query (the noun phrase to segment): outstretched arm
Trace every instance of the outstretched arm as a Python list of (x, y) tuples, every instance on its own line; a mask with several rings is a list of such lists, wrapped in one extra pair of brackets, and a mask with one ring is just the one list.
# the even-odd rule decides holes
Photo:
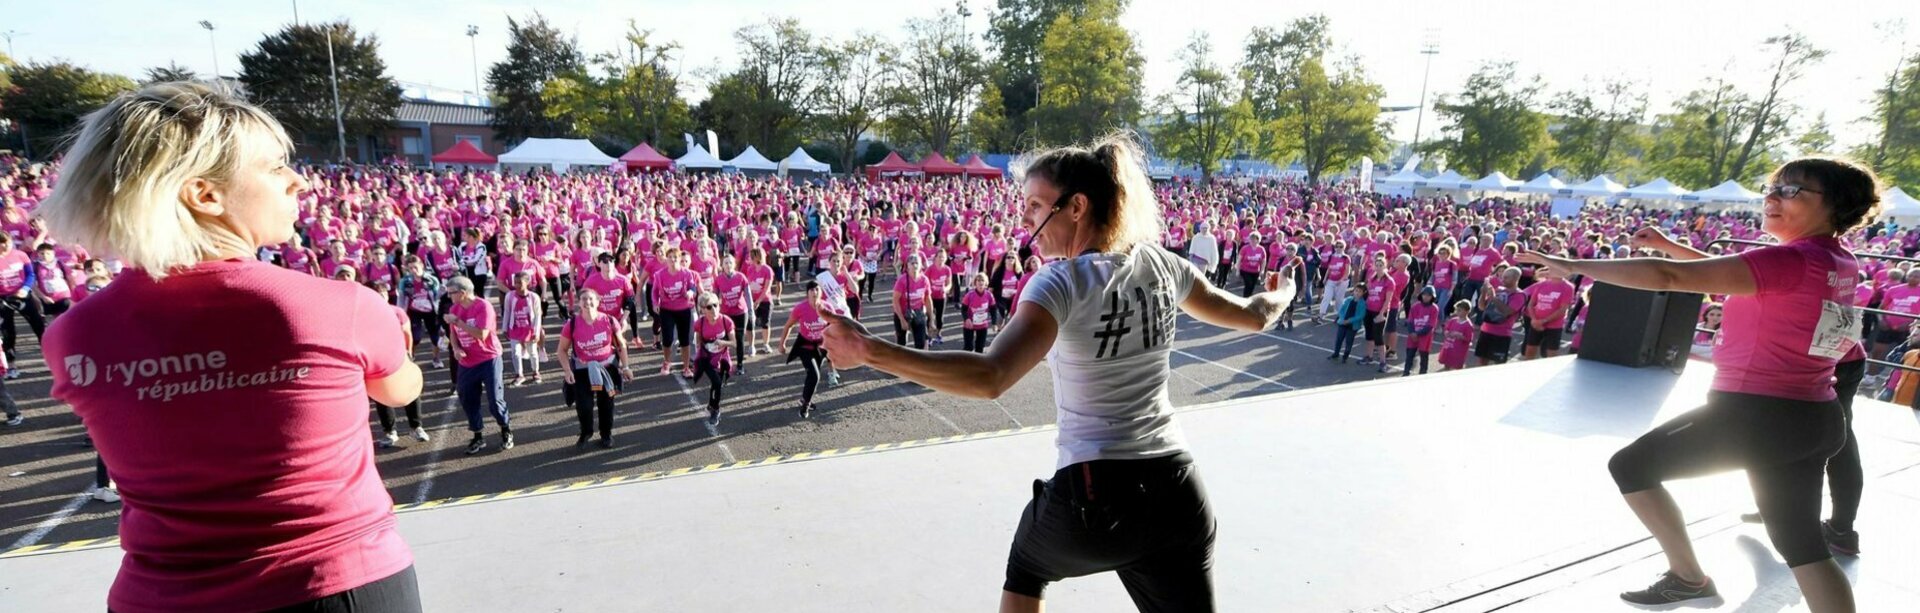
[(850, 367), (864, 365), (920, 384), (939, 391), (972, 398), (997, 399), (1028, 373), (1051, 350), (1059, 324), (1046, 309), (1030, 305), (1016, 311), (1007, 325), (984, 354), (964, 351), (928, 351), (899, 346), (874, 337), (855, 321), (845, 317), (824, 313), (832, 322), (826, 333), (826, 347), (836, 366)]
[(1272, 326), (1293, 300), (1296, 291), (1291, 281), (1289, 272), (1284, 266), (1280, 271), (1267, 273), (1266, 284), (1267, 290), (1248, 298), (1241, 298), (1214, 286), (1202, 275), (1196, 274), (1187, 297), (1180, 305), (1182, 309), (1200, 321), (1218, 326), (1245, 331), (1262, 331)]
[(1519, 262), (1548, 266), (1568, 276), (1578, 274), (1617, 285), (1652, 291), (1677, 291), (1732, 295), (1750, 295), (1758, 292), (1757, 283), (1749, 266), (1737, 254), (1683, 262), (1660, 258), (1634, 258), (1614, 260), (1577, 260), (1550, 256), (1536, 252), (1527, 252), (1516, 257)]

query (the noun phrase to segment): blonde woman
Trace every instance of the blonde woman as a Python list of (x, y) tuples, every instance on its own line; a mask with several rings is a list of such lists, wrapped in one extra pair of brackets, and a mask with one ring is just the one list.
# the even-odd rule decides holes
[[(378, 476), (366, 435), (365, 400), (402, 407), (418, 397), (422, 374), (409, 358), (400, 321), (372, 290), (276, 267), (253, 258), (259, 247), (290, 241), (306, 180), (289, 166), (290, 140), (274, 118), (220, 88), (176, 81), (121, 95), (86, 117), (68, 155), (59, 187), (38, 209), (55, 234), (125, 262), (126, 272), (58, 320), (47, 333), (44, 355), (54, 365), (52, 393), (82, 417), (124, 500), (119, 532), (126, 555), (106, 602), (115, 611), (327, 609), (351, 603), (368, 611), (421, 611), (411, 553), (395, 528), (392, 500)], [(118, 366), (155, 361), (175, 366), (148, 371)]]

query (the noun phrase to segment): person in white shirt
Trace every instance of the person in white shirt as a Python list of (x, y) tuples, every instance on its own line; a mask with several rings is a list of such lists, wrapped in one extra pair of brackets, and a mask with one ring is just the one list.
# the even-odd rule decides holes
[(1195, 264), (1204, 276), (1214, 272), (1220, 261), (1221, 256), (1218, 241), (1211, 231), (1211, 224), (1203, 222), (1196, 228), (1196, 233), (1189, 246), (1189, 260)]
[(1217, 289), (1189, 262), (1159, 246), (1160, 213), (1137, 146), (1123, 136), (1111, 136), (1090, 148), (1060, 148), (1038, 154), (1026, 169), (1023, 218), (1035, 253), (1058, 260), (1039, 269), (1019, 297), (1024, 304), (985, 353), (916, 350), (879, 340), (850, 318), (832, 317), (825, 337), (828, 354), (842, 367), (866, 365), (949, 394), (993, 399), (1005, 393), (1045, 357), (1053, 374), (1059, 427), (1057, 471), (1050, 481), (1035, 481), (1033, 498), (1021, 520), (1011, 548), (1001, 602), (1001, 611), (1039, 611), (1047, 583), (1114, 570), (1142, 611), (1211, 611), (1215, 608), (1211, 574), (1215, 528), (1207, 498), (1173, 414), (1167, 391), (1170, 355), (1179, 310), (1210, 324), (1252, 332), (1270, 328), (1295, 296), (1287, 274), (1268, 274), (1264, 292), (1245, 299)]

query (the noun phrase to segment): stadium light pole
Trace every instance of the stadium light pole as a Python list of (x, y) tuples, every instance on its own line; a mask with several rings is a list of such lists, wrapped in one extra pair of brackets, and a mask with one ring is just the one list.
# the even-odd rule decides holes
[(474, 91), (476, 96), (484, 98), (484, 93), (480, 86), (480, 81), (478, 75), (477, 48), (477, 36), (479, 29), (473, 25), (468, 25), (466, 29), (466, 34), (470, 40), (470, 50), (472, 51), (473, 65)]
[(217, 44), (214, 33), (215, 29), (215, 25), (207, 20), (202, 20), (198, 22), (201, 27), (209, 32), (209, 37), (211, 57), (213, 64), (213, 78), (218, 81), (219, 75)]
[[(971, 58), (972, 45), (967, 33), (967, 19), (973, 15), (967, 5), (967, 0), (956, 0), (955, 4), (960, 26), (960, 39), (963, 46), (963, 59)], [(965, 146), (970, 152), (972, 145), (972, 127), (970, 124), (964, 133), (965, 141)]]
[(1439, 53), (1439, 47), (1437, 41), (1432, 38), (1433, 33), (1429, 32), (1429, 39), (1423, 46), (1420, 53), (1426, 56), (1426, 64), (1423, 76), (1420, 104), (1416, 116), (1416, 129), (1409, 147), (1417, 147), (1422, 129), (1432, 61), (1434, 56)]
[(335, 24), (324, 24), (326, 36), (330, 78), (337, 133), (338, 153), (340, 161), (345, 162), (347, 158), (345, 144), (345, 134), (343, 116), (339, 96), (337, 74), (332, 36)]
[(24, 34), (14, 30), (8, 30), (0, 34), (0, 36), (4, 36), (7, 42), (7, 55), (17, 62), (18, 58), (15, 54), (13, 44), (13, 39), (18, 35)]

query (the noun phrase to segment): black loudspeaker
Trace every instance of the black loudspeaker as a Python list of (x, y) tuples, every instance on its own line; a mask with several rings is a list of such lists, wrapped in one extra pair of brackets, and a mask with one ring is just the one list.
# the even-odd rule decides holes
[(1689, 356), (1703, 297), (1696, 293), (1637, 290), (1605, 283), (1597, 283), (1591, 288), (1579, 358), (1633, 367), (1663, 366), (1677, 373), (1683, 370)]

